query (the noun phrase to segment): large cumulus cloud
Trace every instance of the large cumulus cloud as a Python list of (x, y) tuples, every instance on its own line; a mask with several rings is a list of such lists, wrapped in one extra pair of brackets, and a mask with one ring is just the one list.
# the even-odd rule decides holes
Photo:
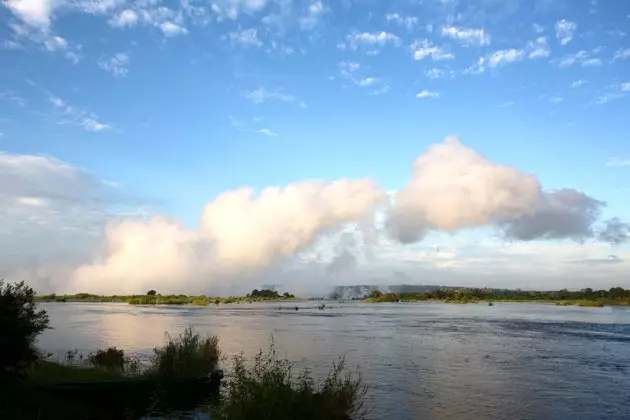
[[(616, 218), (601, 223), (600, 214), (605, 203), (569, 187), (546, 191), (537, 178), (508, 165), (493, 162), (451, 136), (442, 142), (433, 145), (413, 162), (411, 178), (392, 198), (371, 179), (350, 179), (327, 182), (313, 180), (266, 188), (261, 191), (245, 188), (223, 192), (203, 207), (197, 227), (191, 228), (172, 217), (129, 210), (135, 206), (113, 186), (84, 170), (49, 157), (0, 154), (0, 241), (5, 251), (0, 255), (0, 277), (14, 274), (29, 281), (34, 279), (48, 291), (111, 293), (139, 293), (155, 287), (163, 291), (212, 293), (222, 288), (262, 281), (275, 283), (279, 276), (294, 277), (293, 272), (316, 283), (321, 276), (344, 281), (379, 259), (378, 253), (392, 257), (402, 245), (422, 241), (429, 232), (455, 233), (461, 230), (490, 227), (510, 241), (573, 239), (579, 242), (594, 240), (618, 244), (626, 242), (629, 234), (628, 224)], [(303, 256), (324, 238), (338, 237), (338, 243), (328, 247), (328, 260), (316, 259), (305, 264)]]

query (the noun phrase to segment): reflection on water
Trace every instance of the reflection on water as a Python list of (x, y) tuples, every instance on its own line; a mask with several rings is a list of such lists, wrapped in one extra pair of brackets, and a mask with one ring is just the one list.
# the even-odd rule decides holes
[(323, 375), (338, 357), (345, 356), (349, 366), (359, 364), (365, 380), (370, 386), (368, 405), (371, 409), (371, 418), (406, 419), (630, 419), (630, 311), (622, 308), (579, 308), (537, 304), (451, 305), (436, 303), (401, 304), (332, 304), (323, 311), (318, 310), (315, 302), (298, 303), (300, 310), (278, 310), (279, 306), (296, 305), (271, 303), (191, 307), (142, 307), (123, 304), (42, 304), (50, 315), (54, 329), (43, 334), (39, 343), (45, 350), (61, 354), (70, 349), (89, 351), (108, 346), (116, 346), (146, 358), (153, 347), (163, 342), (164, 332), (179, 333), (187, 326), (219, 336), (222, 349), (228, 354), (243, 352), (248, 356), (268, 347), (272, 335), (279, 353)]

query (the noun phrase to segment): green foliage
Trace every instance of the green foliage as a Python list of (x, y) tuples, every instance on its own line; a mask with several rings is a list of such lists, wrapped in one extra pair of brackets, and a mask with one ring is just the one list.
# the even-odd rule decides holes
[(156, 296), (157, 294), (157, 292), (156, 291), (152, 289), (153, 290), (149, 290), (147, 293), (148, 296)]
[(379, 303), (387, 302), (392, 303), (399, 302), (400, 298), (397, 294), (393, 293), (387, 293), (383, 294), (383, 293), (377, 290), (372, 290), (370, 297), (365, 299), (366, 301), (371, 302), (381, 302)]
[(360, 375), (344, 374), (344, 359), (335, 364), (327, 377), (322, 383), (317, 384), (306, 369), (294, 378), (292, 365), (287, 359), (277, 359), (273, 342), (270, 349), (266, 354), (261, 351), (255, 356), (253, 363), (248, 364), (242, 355), (235, 356), (233, 360), (234, 371), (222, 394), (219, 404), (212, 414), (212, 418), (236, 420), (282, 420), (286, 419), (317, 420), (330, 420), (360, 418), (364, 417), (363, 404), (367, 389), (363, 384)]
[[(475, 303), (481, 301), (546, 302), (554, 302), (559, 305), (577, 305), (580, 301), (601, 302), (606, 305), (630, 305), (630, 291), (619, 287), (615, 287), (608, 290), (595, 290), (588, 288), (577, 291), (571, 291), (564, 289), (557, 291), (532, 291), (480, 288), (451, 288), (445, 287), (440, 289), (435, 289), (418, 292), (402, 292), (396, 295), (400, 301), (415, 301), (438, 300), (450, 303)], [(383, 294), (374, 290), (365, 301), (372, 302), (391, 302), (393, 297), (385, 297), (391, 293)]]
[(34, 291), (23, 282), (12, 284), (6, 284), (0, 280), (0, 385), (5, 385), (9, 382), (23, 377), (27, 368), (38, 359), (38, 353), (35, 347), (35, 340), (38, 335), (49, 327), (49, 320), (45, 310), (37, 310)]
[(578, 306), (581, 307), (605, 307), (604, 302), (600, 301), (585, 301), (583, 300), (578, 302)]
[(200, 377), (205, 376), (213, 372), (216, 368), (221, 356), (221, 352), (218, 345), (219, 341), (218, 337), (214, 336), (210, 336), (203, 338), (198, 334), (194, 332), (192, 328), (188, 327), (183, 333), (174, 338), (166, 333), (166, 342), (164, 346), (155, 348), (148, 374), (166, 378), (177, 377)]
[(196, 299), (192, 301), (192, 305), (201, 306), (207, 306), (209, 303), (209, 301), (204, 299)]
[(110, 347), (105, 350), (100, 349), (94, 354), (89, 354), (88, 359), (89, 363), (97, 367), (105, 368), (103, 369), (107, 370), (121, 372), (124, 370), (125, 360), (125, 355), (123, 350), (118, 349), (115, 347)]
[(36, 385), (50, 385), (63, 383), (80, 382), (95, 382), (118, 381), (123, 378), (119, 372), (110, 371), (102, 369), (91, 368), (62, 364), (44, 360), (40, 360), (35, 363), (28, 369), (27, 373), (28, 383)]

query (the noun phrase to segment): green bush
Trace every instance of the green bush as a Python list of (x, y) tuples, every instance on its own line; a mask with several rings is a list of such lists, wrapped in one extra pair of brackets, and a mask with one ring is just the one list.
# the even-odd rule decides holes
[(248, 364), (242, 355), (235, 356), (233, 360), (234, 371), (223, 391), (219, 402), (213, 411), (211, 418), (237, 420), (282, 420), (286, 419), (315, 420), (338, 420), (364, 417), (363, 405), (367, 389), (358, 373), (354, 375), (344, 373), (344, 359), (335, 364), (325, 380), (317, 385), (308, 370), (303, 370), (297, 377), (293, 377), (293, 366), (287, 359), (277, 359), (273, 343), (268, 353), (260, 351), (256, 356), (252, 364)]
[(27, 368), (38, 359), (39, 355), (35, 345), (35, 338), (49, 326), (49, 320), (45, 310), (37, 310), (34, 291), (23, 282), (12, 284), (6, 284), (0, 280), (0, 385), (4, 385), (10, 381), (24, 377)]
[(181, 334), (174, 338), (166, 333), (166, 342), (164, 346), (155, 348), (148, 374), (166, 378), (179, 377), (200, 377), (208, 375), (216, 369), (221, 356), (221, 352), (218, 345), (219, 341), (218, 337), (214, 336), (210, 336), (203, 338), (189, 327)]
[(124, 370), (125, 360), (125, 355), (123, 350), (120, 350), (115, 347), (110, 347), (105, 350), (100, 349), (94, 354), (88, 355), (88, 360), (90, 364), (96, 367), (100, 367), (106, 369), (106, 370), (122, 372)]

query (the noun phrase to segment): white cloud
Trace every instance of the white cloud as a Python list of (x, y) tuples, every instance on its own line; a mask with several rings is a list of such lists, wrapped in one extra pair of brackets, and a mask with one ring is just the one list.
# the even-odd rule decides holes
[(99, 132), (104, 130), (108, 130), (112, 128), (109, 124), (102, 123), (97, 120), (96, 119), (87, 117), (87, 118), (82, 119), (81, 124), (85, 130), (93, 132)]
[[(46, 157), (0, 155), (0, 193), (0, 228), (8, 234), (0, 236), (0, 247), (12, 251), (0, 255), (0, 269), (9, 279), (24, 278), (40, 291), (116, 294), (142, 293), (151, 288), (169, 292), (227, 294), (232, 286), (251, 289), (270, 279), (283, 283), (294, 292), (326, 283), (333, 267), (341, 269), (338, 256), (348, 252), (358, 272), (339, 272), (340, 281), (358, 284), (401, 267), (420, 267), (425, 279), (440, 278), (442, 283), (461, 284), (460, 280), (478, 276), (480, 282), (501, 285), (506, 276), (541, 278), (548, 287), (547, 271), (557, 272), (568, 261), (583, 261), (611, 254), (608, 247), (547, 244), (527, 241), (560, 238), (624, 241), (624, 222), (610, 220), (601, 233), (592, 227), (603, 204), (573, 189), (544, 192), (535, 177), (510, 166), (494, 163), (453, 139), (434, 145), (414, 161), (412, 177), (390, 204), (388, 193), (368, 179), (339, 180), (334, 182), (306, 181), (256, 191), (247, 187), (221, 193), (204, 206), (198, 229), (190, 229), (174, 218), (154, 215), (148, 218), (144, 210), (115, 214), (120, 202), (112, 186), (75, 167)], [(470, 228), (495, 229), (511, 240), (508, 245), (497, 239), (489, 239), (487, 230), (480, 231), (479, 241), (440, 243), (441, 232), (451, 233)], [(621, 279), (628, 269), (621, 261), (619, 272), (609, 272), (601, 263), (591, 277)], [(427, 244), (403, 248), (401, 244), (419, 241), (429, 232), (435, 232)], [(577, 271), (560, 273), (573, 282), (586, 271), (582, 264)], [(436, 238), (441, 252), (435, 252)]]
[(373, 77), (365, 77), (357, 80), (357, 84), (360, 86), (364, 87), (366, 86), (370, 86), (378, 82), (378, 79), (377, 79)]
[(623, 159), (618, 157), (614, 157), (605, 162), (605, 166), (610, 167), (617, 167), (630, 166), (630, 159)]
[(414, 60), (422, 60), (427, 57), (431, 57), (431, 59), (435, 61), (446, 60), (454, 59), (456, 57), (451, 53), (446, 51), (440, 47), (434, 45), (427, 39), (414, 41), (410, 47), (412, 51)]
[(49, 51), (53, 52), (56, 51), (60, 50), (64, 50), (68, 48), (68, 44), (66, 40), (64, 38), (57, 36), (52, 36), (44, 41), (45, 48)]
[(117, 27), (130, 27), (135, 26), (139, 19), (138, 14), (134, 10), (130, 9), (126, 9), (113, 16), (109, 21), (110, 25)]
[(103, 59), (98, 62), (99, 67), (106, 71), (110, 73), (114, 76), (120, 78), (128, 76), (128, 66), (130, 62), (129, 54), (120, 52), (106, 59)]
[(489, 45), (491, 40), (489, 34), (487, 34), (483, 28), (478, 29), (468, 28), (462, 28), (450, 26), (448, 27), (443, 27), (441, 32), (442, 36), (449, 37), (460, 41), (466, 44), (479, 45)]
[(584, 60), (581, 64), (582, 67), (596, 67), (602, 65), (602, 60), (598, 58), (591, 58)]
[(538, 24), (534, 23), (532, 26), (533, 29), (535, 33), (539, 34), (544, 32), (544, 27)]
[(167, 21), (160, 24), (159, 26), (165, 36), (170, 37), (186, 34), (189, 33), (187, 29), (175, 23)]
[(453, 77), (455, 73), (454, 71), (450, 70), (445, 70), (437, 68), (432, 68), (425, 71), (425, 76), (428, 78), (433, 80), (438, 79), (449, 77)]
[(306, 14), (298, 18), (298, 23), (302, 29), (307, 30), (312, 29), (318, 24), (319, 20), (325, 13), (329, 12), (329, 9), (325, 6), (321, 0), (318, 0), (311, 3), (306, 10)]
[(422, 91), (417, 94), (416, 93), (416, 98), (422, 99), (425, 98), (437, 98), (440, 96), (439, 92), (426, 90), (422, 90)]
[(236, 20), (241, 13), (251, 14), (262, 11), (266, 8), (268, 1), (266, 0), (214, 0), (211, 5), (211, 10), (218, 16), (219, 20), (227, 19)]
[(528, 42), (526, 49), (529, 51), (528, 56), (529, 59), (535, 59), (549, 57), (550, 53), (546, 37), (539, 37), (534, 41)]
[(87, 111), (79, 109), (70, 105), (67, 101), (53, 95), (49, 95), (49, 100), (56, 110), (61, 113), (61, 118), (57, 122), (58, 124), (79, 126), (83, 128), (87, 131), (98, 132), (111, 129), (113, 127), (108, 124), (100, 122), (96, 115)]
[(7, 49), (13, 50), (22, 49), (23, 47), (21, 43), (11, 40), (4, 40), (2, 44), (2, 48)]
[(578, 79), (571, 84), (571, 88), (577, 88), (581, 86), (582, 86), (587, 83), (586, 81), (582, 79)]
[(630, 92), (630, 82), (624, 82), (626, 83), (621, 83), (619, 86), (619, 90), (623, 92)]
[(346, 39), (350, 48), (355, 50), (361, 47), (382, 47), (388, 44), (391, 44), (398, 47), (401, 43), (401, 39), (394, 34), (384, 31), (378, 32), (362, 32), (364, 33), (354, 32), (347, 35)]
[(277, 133), (271, 130), (267, 129), (260, 129), (256, 131), (258, 132), (258, 133), (273, 137), (277, 137), (278, 135)]
[(573, 65), (573, 64), (582, 62), (589, 57), (588, 52), (584, 50), (581, 50), (575, 53), (565, 55), (558, 63), (558, 67), (567, 67)]
[(420, 20), (416, 17), (402, 15), (398, 13), (390, 13), (385, 16), (386, 21), (395, 23), (401, 26), (403, 26), (410, 30), (417, 26)]
[(522, 60), (525, 54), (523, 50), (515, 49), (507, 49), (501, 50), (495, 52), (489, 57), (487, 61), (489, 67), (493, 68), (512, 63)]
[(557, 104), (563, 102), (564, 99), (562, 97), (558, 96), (553, 96), (548, 99), (549, 102), (552, 103)]
[(382, 95), (387, 93), (391, 90), (391, 86), (386, 84), (381, 87), (370, 92), (368, 94), (372, 96), (377, 96)]
[(27, 24), (35, 27), (46, 28), (50, 25), (50, 20), (54, 10), (61, 2), (56, 0), (5, 0), (4, 5), (9, 9), (20, 19)]
[(338, 64), (339, 70), (340, 68), (340, 73), (344, 76), (349, 76), (354, 73), (358, 70), (360, 69), (360, 63), (352, 61), (340, 61)]
[(287, 94), (277, 91), (270, 91), (265, 88), (261, 87), (253, 91), (244, 94), (245, 98), (256, 104), (262, 104), (262, 103), (275, 100), (283, 102), (296, 102), (296, 98), (292, 95)]
[(556, 22), (555, 27), (556, 37), (561, 45), (565, 45), (569, 43), (572, 39), (574, 34), (577, 29), (577, 24), (573, 22), (563, 19)]
[(258, 47), (262, 46), (262, 42), (259, 40), (258, 35), (257, 29), (253, 28), (244, 30), (232, 32), (227, 35), (232, 43), (240, 45), (244, 47)]
[(630, 48), (626, 48), (628, 49), (620, 49), (615, 53), (614, 60), (625, 59), (630, 59)]

